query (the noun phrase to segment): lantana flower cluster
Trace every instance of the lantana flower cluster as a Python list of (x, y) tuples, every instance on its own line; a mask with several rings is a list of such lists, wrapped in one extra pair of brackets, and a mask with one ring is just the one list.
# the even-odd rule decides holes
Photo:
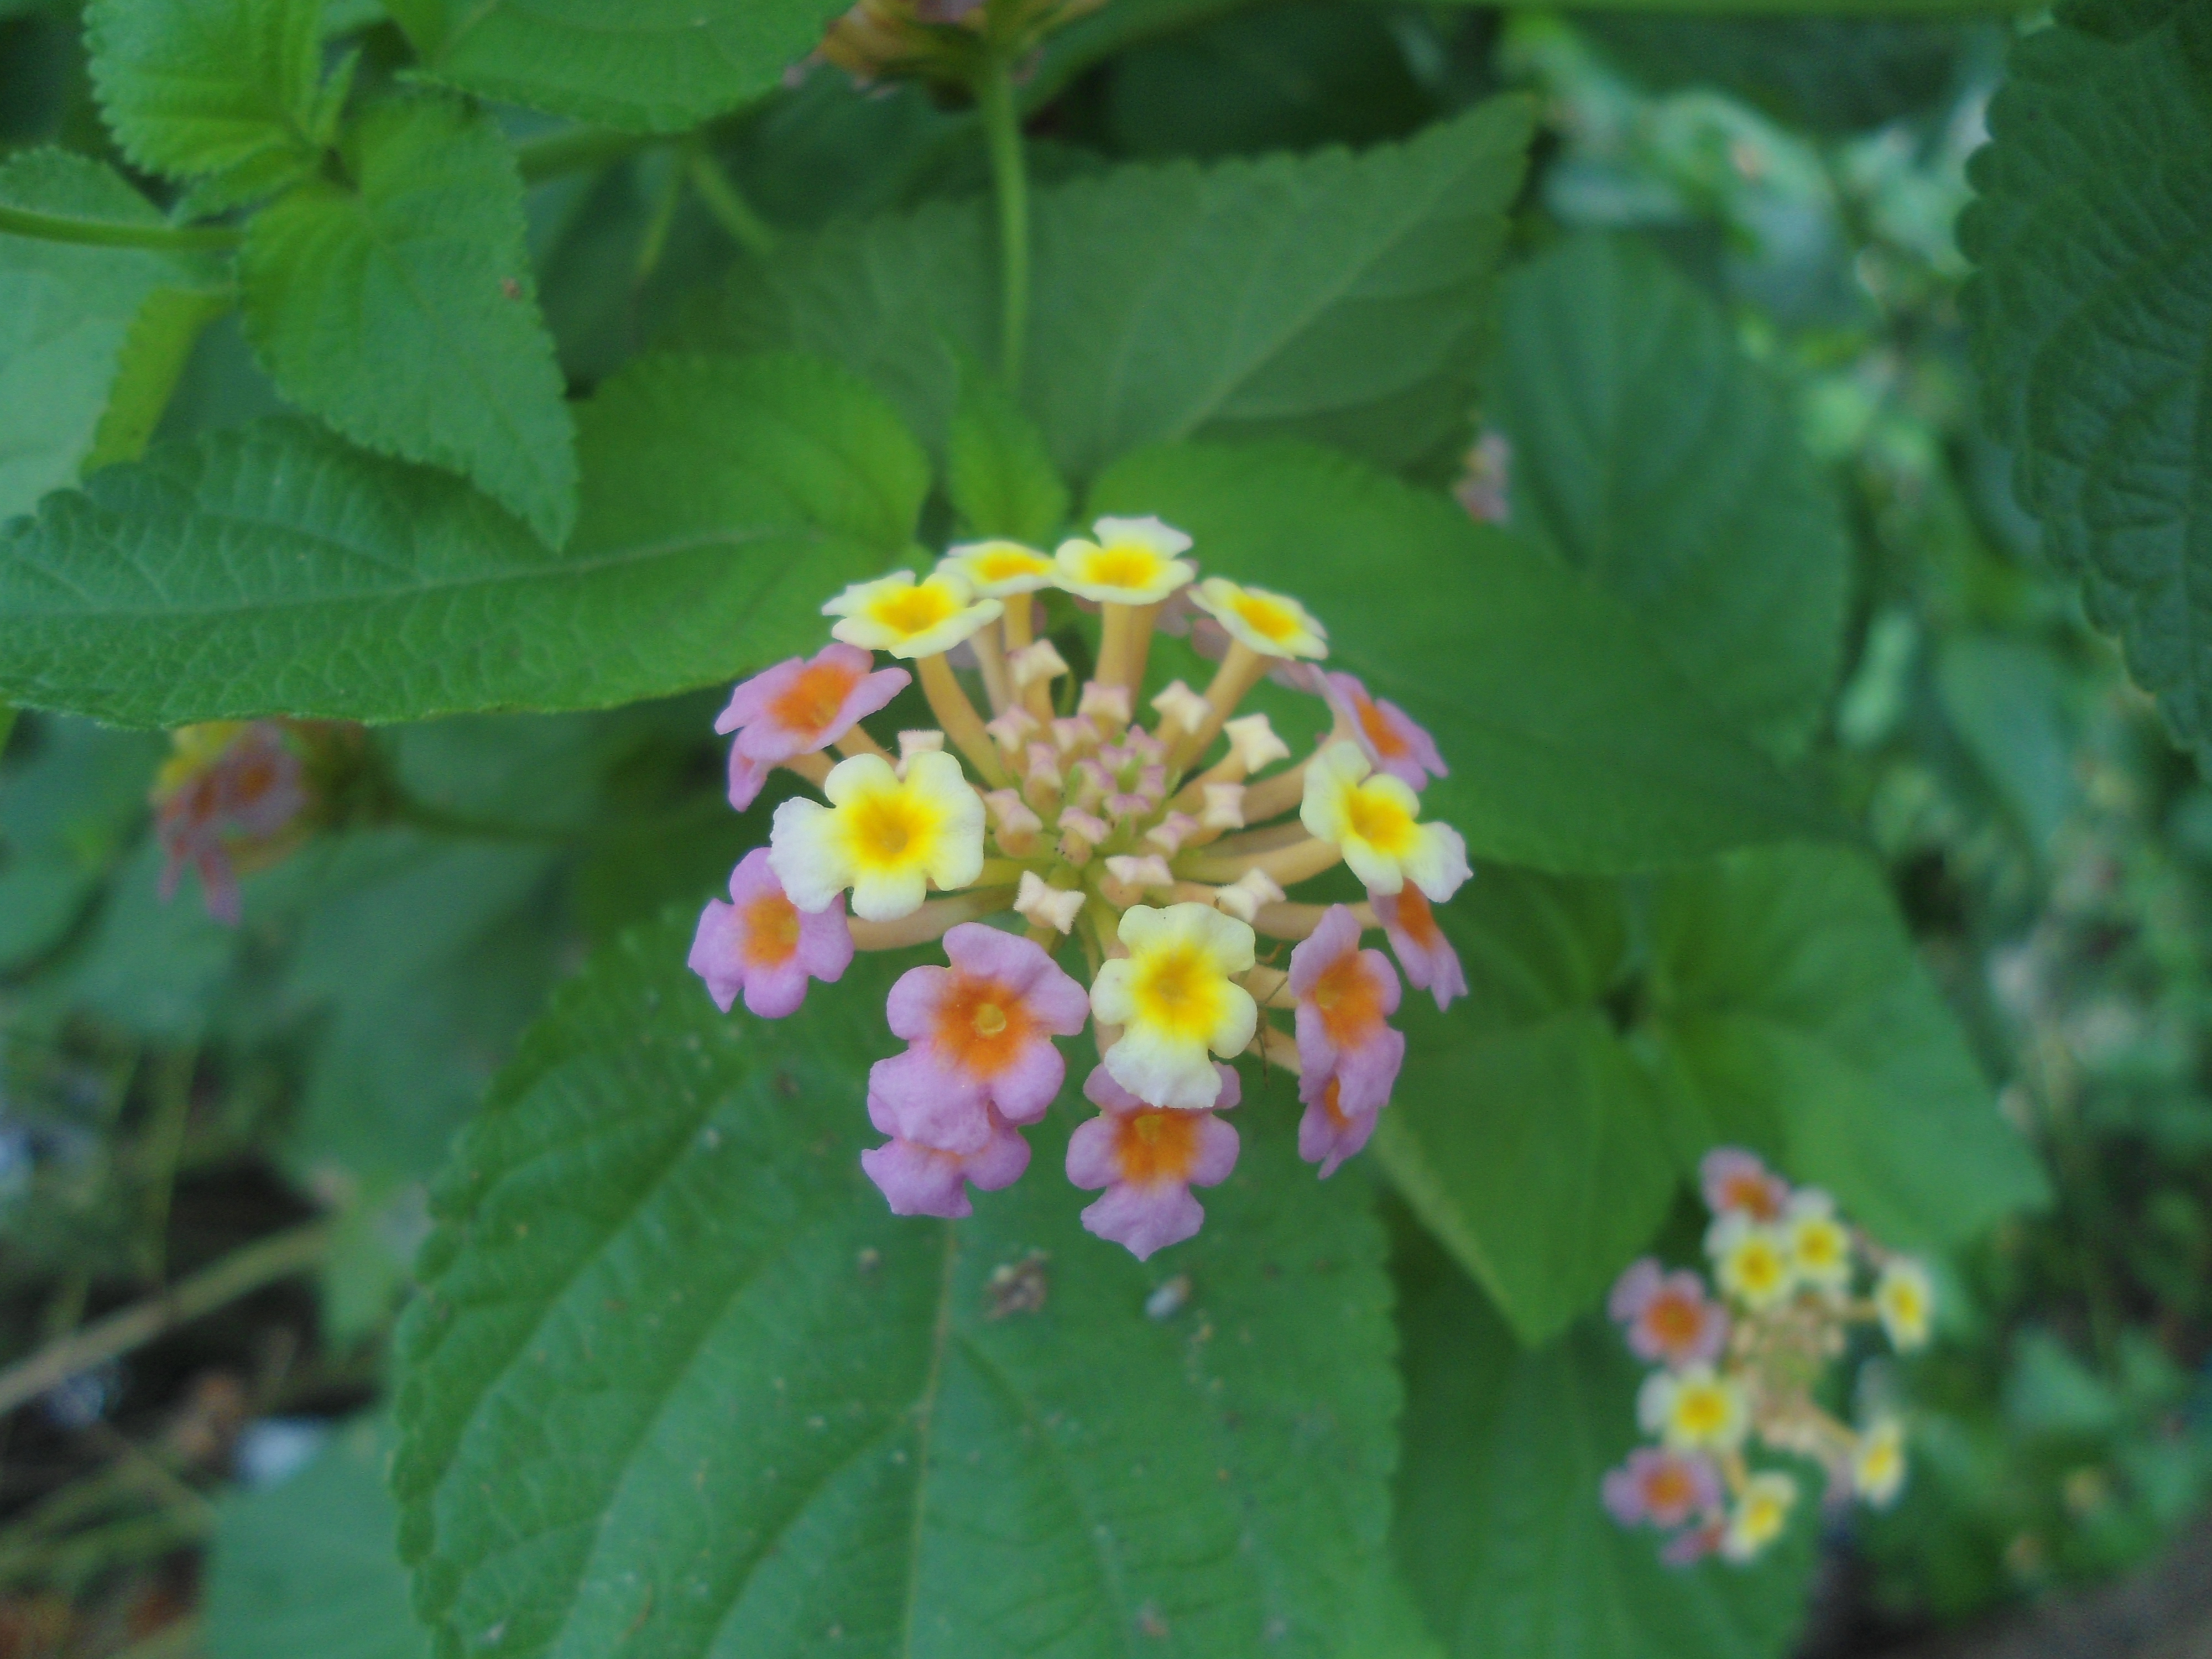
[(316, 793), (307, 763), (317, 728), (297, 721), (264, 720), (201, 723), (179, 728), (172, 733), (172, 752), (157, 772), (150, 797), (164, 862), (159, 892), (163, 903), (172, 900), (187, 865), (198, 874), (210, 916), (234, 927), (241, 915), (238, 875), (276, 862), (308, 833)]
[[(729, 799), (744, 811), (780, 767), (820, 792), (777, 806), (769, 847), (749, 852), (701, 918), (690, 961), (720, 1006), (776, 1018), (799, 1008), (811, 981), (839, 980), (855, 952), (941, 942), (946, 963), (912, 969), (891, 989), (886, 1020), (907, 1048), (873, 1065), (865, 1108), (884, 1139), (861, 1163), (896, 1213), (955, 1217), (970, 1212), (969, 1189), (1002, 1188), (1023, 1175), (1030, 1154), (1022, 1131), (1044, 1115), (1066, 1079), (1060, 1041), (1090, 1031), (1098, 1058), (1081, 1091), (1099, 1114), (1076, 1128), (1066, 1160), (1071, 1182), (1103, 1194), (1082, 1213), (1085, 1227), (1144, 1257), (1197, 1232), (1205, 1212), (1190, 1190), (1225, 1180), (1237, 1158), (1236, 1057), (1249, 1053), (1299, 1078), (1301, 1154), (1326, 1176), (1364, 1146), (1390, 1097), (1406, 1048), (1391, 1024), (1405, 978), (1443, 1006), (1467, 989), (1460, 963), (1432, 913), (1470, 874), (1459, 834), (1422, 816), (1421, 789), (1446, 768), (1428, 733), (1350, 675), (1325, 672), (1327, 631), (1295, 599), (1195, 571), (1189, 537), (1154, 518), (1104, 518), (1051, 553), (1005, 540), (956, 545), (922, 578), (905, 570), (852, 586), (824, 605), (835, 642), (738, 684), (717, 726), (730, 734)], [(1237, 711), (1270, 675), (1323, 702), (1330, 725), (1311, 753), (1296, 762), (1265, 714)], [(1039, 621), (1042, 595), (1055, 591), (1097, 611), (1096, 672), (1079, 686)], [(1218, 661), (1203, 690), (1175, 680), (1144, 696), (1152, 641), (1163, 623), (1185, 627)], [(916, 681), (937, 726), (896, 732), (894, 752), (862, 724)], [(1294, 902), (1285, 890), (1344, 863), (1366, 888), (1358, 903)], [(1399, 965), (1364, 939), (1387, 937)]]
[(1638, 1393), (1638, 1423), (1658, 1443), (1638, 1448), (1603, 1480), (1602, 1501), (1620, 1525), (1647, 1524), (1672, 1534), (1662, 1558), (1683, 1565), (1716, 1553), (1735, 1564), (1753, 1560), (1784, 1532), (1800, 1495), (1796, 1479), (1784, 1468), (1755, 1467), (1748, 1455), (1753, 1447), (1812, 1461), (1824, 1470), (1830, 1499), (1887, 1506), (1901, 1489), (1905, 1470), (1903, 1424), (1885, 1413), (1855, 1428), (1823, 1409), (1814, 1395), (1856, 1325), (1879, 1325), (1895, 1350), (1906, 1352), (1926, 1344), (1934, 1297), (1928, 1273), (1917, 1261), (1887, 1251), (1838, 1216), (1832, 1197), (1814, 1187), (1794, 1188), (1747, 1152), (1723, 1148), (1709, 1152), (1701, 1167), (1703, 1194), (1713, 1217), (1705, 1240), (1712, 1279), (1645, 1257), (1627, 1267), (1613, 1289), (1608, 1307), (1636, 1357), (1656, 1365)]

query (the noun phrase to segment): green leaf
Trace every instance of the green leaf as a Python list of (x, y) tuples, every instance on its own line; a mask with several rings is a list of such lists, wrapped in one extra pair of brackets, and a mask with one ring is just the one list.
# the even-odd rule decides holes
[(117, 732), (81, 720), (39, 720), (27, 754), (20, 744), (0, 775), (0, 971), (17, 971), (60, 942), (124, 851), (145, 812), (148, 791), (164, 750), (158, 741), (143, 734)]
[(1662, 1565), (1660, 1534), (1619, 1528), (1601, 1504), (1601, 1476), (1636, 1443), (1635, 1393), (1640, 1374), (1615, 1332), (1593, 1319), (1548, 1348), (1521, 1349), (1474, 1286), (1438, 1253), (1413, 1239), (1396, 1261), (1402, 1368), (1407, 1393), (1394, 1532), (1395, 1551), (1429, 1624), (1455, 1659), (1781, 1659), (1804, 1620), (1815, 1532), (1807, 1502), (1786, 1538), (1754, 1567), (1737, 1568), (1712, 1559), (1685, 1569)]
[[(112, 421), (118, 438), (154, 401), (161, 360), (175, 338), (175, 310), (198, 311), (212, 274), (205, 262), (146, 250), (68, 244), (0, 234), (0, 520), (31, 509), (47, 491), (75, 481), (87, 459), (99, 453), (103, 422)], [(111, 169), (88, 158), (43, 149), (16, 155), (0, 167), (0, 203), (45, 213), (132, 226), (160, 227), (161, 215)]]
[(118, 374), (82, 470), (87, 472), (141, 455), (167, 410), (190, 356), (205, 329), (232, 309), (233, 298), (229, 292), (166, 289), (151, 293), (137, 315), (120, 353)]
[[(1338, 444), (1387, 466), (1439, 462), (1464, 443), (1480, 362), (1490, 340), (1492, 281), (1528, 141), (1531, 112), (1525, 100), (1506, 98), (1394, 147), (1218, 164), (1127, 167), (1035, 193), (1030, 375), (1020, 391), (1064, 476), (1085, 479), (1137, 445), (1191, 435), (1297, 435)], [(988, 357), (997, 330), (995, 256), (988, 202), (948, 200), (907, 215), (836, 225), (740, 270), (692, 331), (699, 341), (740, 349), (791, 345), (837, 357), (884, 388), (933, 447), (943, 444), (957, 394), (960, 355)]]
[(95, 0), (85, 14), (92, 80), (103, 112), (125, 155), (140, 168), (181, 179), (218, 180), (210, 207), (267, 192), (303, 174), (315, 164), (320, 36), (319, 0)]
[(394, 0), (387, 8), (407, 32), (431, 76), (485, 97), (634, 131), (680, 131), (774, 89), (786, 70), (815, 49), (836, 7), (822, 0), (623, 0), (616, 12), (599, 0)]
[(1647, 623), (1660, 650), (1717, 706), (1770, 748), (1800, 750), (1821, 716), (1840, 662), (1850, 554), (1839, 502), (1797, 436), (1793, 412), (1777, 387), (1736, 349), (1727, 319), (1655, 251), (1629, 237), (1577, 236), (1516, 272), (1508, 283), (1494, 419), (1510, 441), (1512, 525), (1540, 537), (1626, 600)]
[(947, 490), (965, 529), (977, 536), (1004, 537), (1042, 546), (1067, 522), (1070, 494), (1054, 467), (1042, 437), (997, 380), (977, 363), (965, 364), (947, 445)]
[(2212, 425), (2202, 417), (2209, 394), (2204, 340), (2212, 325), (2212, 240), (2202, 205), (2212, 192), (2212, 15), (2186, 0), (2101, 0), (2063, 7), (2057, 25), (2015, 42), (2009, 76), (1989, 109), (1992, 143), (1977, 154), (1969, 175), (1981, 194), (1961, 222), (1960, 244), (1980, 268), (1963, 296), (1992, 431), (2014, 451), (2016, 494), (2041, 524), (2050, 556), (2082, 580), (2091, 616), (2120, 636), (2132, 676), (2155, 696), (2176, 736), (2212, 766), (2212, 664), (2200, 647), (2212, 616)]
[(1668, 1097), (1684, 1114), (1681, 1133), (1692, 1147), (1723, 1139), (1772, 1153), (1794, 1178), (1827, 1187), (1845, 1212), (1887, 1243), (1905, 1249), (1957, 1246), (2009, 1211), (2045, 1200), (2045, 1182), (2026, 1146), (1998, 1115), (1993, 1092), (1913, 947), (1879, 873), (1862, 854), (1839, 848), (1787, 847), (1743, 851), (1668, 880), (1654, 904), (1650, 998), (1684, 1087)]
[(456, 480), (358, 452), (301, 421), (280, 419), (222, 432), (107, 471), (0, 533), (0, 701), (72, 709), (118, 723), (162, 725), (270, 712), (377, 721), (475, 709), (600, 708), (707, 684), (818, 640), (821, 598), (902, 556), (928, 481), (927, 463), (882, 402), (836, 369), (801, 360), (645, 359), (608, 386), (583, 412), (584, 501), (576, 535), (556, 555)]
[(391, 1436), (366, 1417), (343, 1425), (306, 1468), (267, 1490), (226, 1497), (219, 1504), (207, 1578), (205, 1617), (208, 1652), (216, 1659), (427, 1659), (431, 1644), (408, 1610), (406, 1577), (392, 1547), (397, 1517), (382, 1475)]
[[(1316, 1184), (1293, 1153), (1291, 1104), (1279, 1084), (1247, 1097), (1237, 1174), (1206, 1194), (1206, 1232), (1148, 1267), (1079, 1230), (1082, 1196), (1060, 1179), (1069, 1108), (1040, 1125), (1029, 1176), (957, 1224), (892, 1218), (857, 1167), (866, 1064), (888, 1048), (880, 1000), (897, 964), (869, 957), (781, 1024), (719, 1016), (682, 963), (693, 920), (678, 915), (602, 952), (557, 1000), (460, 1145), (422, 1262), (426, 1290), (402, 1327), (401, 1452), (393, 1474), (417, 1601), (447, 1658), (621, 1652), (643, 1659), (845, 1651), (944, 1656), (1184, 1652), (1229, 1659), (1339, 1653), (1344, 1625), (1362, 1614), (1382, 1544), (1395, 1404), (1380, 1237), (1356, 1180)], [(1028, 1261), (1046, 1278), (1042, 1309), (993, 1317), (992, 1273)], [(1145, 1316), (1148, 1291), (1176, 1273), (1190, 1275), (1190, 1305), (1166, 1320)]]
[(1211, 571), (1284, 588), (1306, 602), (1331, 630), (1331, 664), (1361, 676), (1372, 694), (1397, 702), (1434, 734), (1452, 771), (1428, 790), (1429, 810), (1461, 830), (1475, 857), (1564, 871), (1622, 871), (1683, 860), (1734, 845), (1831, 830), (1827, 813), (1764, 755), (1729, 731), (1664, 660), (1625, 604), (1524, 541), (1470, 519), (1445, 496), (1412, 489), (1328, 452), (1276, 446), (1161, 447), (1129, 457), (1097, 483), (1090, 511), (1159, 514), (1196, 538), (1195, 556)]
[(1547, 1341), (1595, 1302), (1662, 1224), (1678, 1188), (1677, 1173), (1656, 1090), (1606, 1005), (1625, 981), (1627, 936), (1615, 884), (1486, 869), (1440, 917), (1468, 971), (1472, 997), (1442, 1017), (1416, 993), (1401, 1017), (1409, 1038), (1407, 1065), (1376, 1139), (1382, 1164), (1422, 1220), (1479, 1279), (1524, 1341)]
[(522, 187), (511, 150), (489, 117), (443, 97), (412, 97), (375, 108), (349, 133), (342, 148), (348, 183), (322, 179), (299, 188), (251, 220), (241, 261), (246, 330), (271, 377), (285, 397), (368, 448), (462, 472), (556, 545), (574, 522), (576, 483), (574, 434), (552, 347), (536, 305), (524, 235)]

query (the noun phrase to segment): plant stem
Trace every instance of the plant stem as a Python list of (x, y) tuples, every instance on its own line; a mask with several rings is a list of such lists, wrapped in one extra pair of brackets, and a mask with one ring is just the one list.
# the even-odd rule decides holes
[(1026, 176), (1018, 113), (1014, 98), (1008, 58), (1002, 50), (989, 52), (975, 91), (984, 123), (998, 206), (1001, 264), (1001, 318), (1000, 370), (1009, 389), (1018, 393), (1027, 326), (1030, 254)]
[(0, 1413), (9, 1411), (84, 1370), (129, 1352), (171, 1330), (264, 1286), (319, 1264), (327, 1251), (333, 1231), (327, 1222), (313, 1222), (255, 1241), (161, 1293), (104, 1318), (0, 1372)]
[(166, 1278), (167, 1232), (180, 1155), (191, 1107), (191, 1085), (198, 1059), (198, 1049), (190, 1048), (166, 1056), (155, 1073), (155, 1115), (147, 1139), (146, 1213), (143, 1225), (148, 1279), (157, 1285)]
[(517, 161), (526, 185), (536, 185), (568, 174), (595, 169), (669, 141), (665, 138), (585, 126), (520, 143), (516, 147)]
[(751, 207), (710, 153), (702, 149), (694, 151), (690, 161), (690, 176), (694, 189), (719, 224), (743, 249), (757, 258), (765, 258), (778, 240), (774, 230)]
[(128, 223), (88, 219), (0, 204), (0, 234), (67, 244), (148, 249), (173, 252), (232, 251), (241, 240), (240, 232), (225, 226), (184, 227), (159, 223)]

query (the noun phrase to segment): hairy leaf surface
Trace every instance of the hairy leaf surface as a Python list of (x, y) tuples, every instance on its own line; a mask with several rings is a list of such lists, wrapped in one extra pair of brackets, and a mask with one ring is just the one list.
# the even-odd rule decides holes
[(704, 684), (817, 640), (821, 598), (902, 556), (928, 482), (926, 462), (880, 399), (832, 367), (788, 357), (740, 361), (642, 359), (584, 409), (585, 498), (578, 529), (561, 553), (550, 552), (489, 501), (447, 476), (364, 454), (300, 420), (274, 420), (222, 432), (106, 471), (0, 534), (0, 697), (127, 724), (167, 724), (271, 712), (384, 721), (475, 709), (599, 708)]
[(347, 183), (324, 179), (299, 188), (251, 220), (241, 264), (247, 332), (278, 388), (289, 399), (367, 447), (463, 473), (556, 545), (574, 524), (577, 479), (574, 429), (551, 342), (537, 307), (524, 236), (522, 189), (511, 150), (489, 118), (446, 97), (415, 97), (380, 106), (346, 135)]
[(2212, 759), (2212, 444), (2206, 339), (2212, 331), (2212, 228), (2203, 207), (2212, 191), (2212, 13), (2188, 0), (2094, 0), (2062, 8), (2057, 26), (2016, 42), (2009, 76), (1989, 110), (1992, 143), (1977, 155), (1970, 175), (1982, 195), (1961, 222), (1961, 244), (1981, 269), (1963, 295), (1992, 429), (2014, 452), (2016, 494), (2041, 523), (2049, 556), (2081, 579), (2091, 615), (2120, 636), (2132, 676), (2155, 696), (2176, 734), (2208, 765)]
[[(1058, 1174), (1072, 1110), (1038, 1127), (1030, 1175), (959, 1224), (894, 1218), (858, 1169), (866, 1066), (888, 1048), (880, 1001), (895, 965), (869, 957), (786, 1023), (720, 1016), (683, 965), (689, 915), (629, 935), (562, 994), (458, 1149), (423, 1260), (426, 1291), (403, 1328), (401, 1540), (442, 1655), (779, 1655), (1053, 1656), (1335, 1654), (1343, 1623), (1361, 1613), (1382, 1540), (1395, 1405), (1380, 1237), (1356, 1181), (1316, 1185), (1294, 1156), (1286, 1090), (1268, 1088), (1238, 1114), (1245, 1152), (1232, 1181), (1206, 1194), (1207, 1231), (1146, 1267), (1077, 1227), (1084, 1200)], [(994, 1307), (992, 1273), (1026, 1263), (1046, 1281), (1039, 1310)], [(1176, 1318), (1146, 1318), (1147, 1291), (1177, 1272), (1191, 1275), (1192, 1302)]]

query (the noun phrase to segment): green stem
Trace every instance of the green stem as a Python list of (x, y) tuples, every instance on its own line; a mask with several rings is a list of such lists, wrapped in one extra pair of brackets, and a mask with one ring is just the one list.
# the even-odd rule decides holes
[(81, 218), (0, 204), (0, 234), (67, 244), (149, 249), (174, 252), (230, 251), (239, 245), (242, 234), (234, 228), (217, 226), (183, 227), (161, 223), (126, 223)]
[(709, 153), (701, 149), (690, 157), (690, 173), (693, 188), (720, 225), (742, 247), (755, 258), (764, 258), (773, 250), (777, 240), (775, 231), (754, 210)]
[(519, 143), (516, 147), (517, 160), (526, 185), (535, 185), (574, 173), (594, 170), (668, 141), (665, 138), (584, 126)]
[(1019, 118), (1012, 89), (1010, 63), (1003, 51), (988, 53), (975, 90), (985, 128), (998, 206), (1001, 265), (1001, 315), (1000, 371), (1010, 390), (1018, 393), (1026, 335), (1030, 274), (1027, 187)]

